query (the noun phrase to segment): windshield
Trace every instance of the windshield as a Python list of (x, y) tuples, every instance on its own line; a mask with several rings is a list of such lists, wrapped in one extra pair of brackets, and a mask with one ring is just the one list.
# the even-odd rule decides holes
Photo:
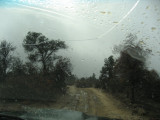
[[(159, 66), (160, 54), (159, 42), (160, 34), (160, 0), (1, 0), (0, 3), (0, 112), (31, 111), (37, 111), (41, 110), (50, 113), (56, 110), (67, 110), (78, 111), (93, 116), (129, 120), (160, 119), (160, 70)], [(46, 119), (43, 115), (40, 118)], [(53, 116), (50, 118), (59, 119)]]

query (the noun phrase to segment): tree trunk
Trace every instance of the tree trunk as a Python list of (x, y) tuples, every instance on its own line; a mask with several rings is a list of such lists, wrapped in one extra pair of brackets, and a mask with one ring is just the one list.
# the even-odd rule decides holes
[(7, 58), (3, 59), (3, 66), (2, 70), (3, 68), (1, 75), (2, 73), (2, 78), (4, 82), (6, 78), (6, 76), (7, 67), (6, 60), (5, 59)]
[(131, 102), (132, 104), (135, 103), (135, 89), (134, 84), (132, 84), (131, 89)]
[(127, 97), (129, 100), (129, 87), (127, 87)]
[(44, 60), (42, 61), (43, 67), (43, 75), (45, 76), (47, 73), (47, 69), (45, 61)]

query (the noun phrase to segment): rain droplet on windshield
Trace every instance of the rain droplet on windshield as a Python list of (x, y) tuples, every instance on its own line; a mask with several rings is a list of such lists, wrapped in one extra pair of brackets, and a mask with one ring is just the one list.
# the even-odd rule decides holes
[(153, 32), (155, 30), (157, 29), (154, 27), (151, 28)]
[(82, 59), (81, 59), (82, 62), (86, 60)]
[(149, 6), (147, 6), (146, 9), (149, 9)]
[(101, 11), (100, 13), (105, 14), (106, 12), (105, 11)]
[(116, 21), (112, 22), (115, 23), (119, 23)]
[(109, 12), (108, 10), (107, 14), (111, 14), (110, 10)]
[(142, 44), (140, 45), (145, 44), (143, 40), (138, 42), (140, 43), (138, 44)]

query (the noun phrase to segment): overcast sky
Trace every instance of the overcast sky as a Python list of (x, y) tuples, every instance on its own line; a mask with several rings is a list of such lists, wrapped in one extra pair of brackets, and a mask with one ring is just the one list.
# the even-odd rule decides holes
[(22, 42), (28, 31), (41, 32), (47, 37), (51, 39), (60, 39), (67, 42), (65, 43), (70, 47), (64, 51), (60, 51), (57, 53), (70, 58), (73, 65), (73, 72), (79, 77), (92, 75), (93, 72), (98, 76), (101, 69), (104, 63), (104, 59), (108, 57), (113, 54), (112, 52), (113, 46), (121, 43), (125, 38), (128, 33), (132, 33), (137, 35), (138, 39), (146, 46), (153, 51), (151, 56), (147, 62), (148, 66), (152, 67), (160, 73), (160, 68), (159, 64), (160, 58), (160, 38), (160, 7), (157, 5), (160, 5), (160, 0), (8, 0), (0, 1), (0, 41), (4, 39), (10, 42), (17, 47), (17, 48), (14, 54), (21, 57), (21, 59), (26, 60), (26, 55), (22, 46)]

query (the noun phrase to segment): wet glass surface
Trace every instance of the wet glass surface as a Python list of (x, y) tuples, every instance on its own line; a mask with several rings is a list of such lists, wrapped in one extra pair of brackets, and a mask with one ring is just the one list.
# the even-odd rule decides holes
[[(49, 114), (54, 109), (58, 110), (66, 119), (68, 112), (61, 112), (65, 109), (74, 111), (71, 112), (78, 115), (77, 119), (80, 119), (82, 112), (88, 115), (122, 119), (146, 119), (159, 118), (160, 108), (160, 80), (159, 76), (160, 72), (159, 66), (160, 54), (159, 42), (160, 34), (160, 15), (159, 0), (1, 0), (0, 3), (0, 111), (7, 111), (11, 112), (18, 111), (23, 111), (27, 107), (39, 112), (40, 108), (43, 111), (43, 115), (35, 119), (43, 119), (46, 117), (44, 113)], [(42, 109), (49, 109), (48, 113)], [(54, 116), (53, 119), (61, 119)], [(41, 115), (38, 113), (33, 116)]]

